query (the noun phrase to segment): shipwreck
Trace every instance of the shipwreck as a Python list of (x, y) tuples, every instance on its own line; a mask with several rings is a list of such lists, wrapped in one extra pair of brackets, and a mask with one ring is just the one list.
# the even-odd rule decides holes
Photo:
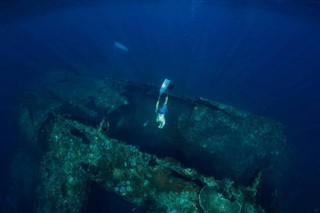
[(282, 173), (288, 163), (288, 153), (282, 124), (208, 99), (183, 97), (170, 92), (166, 126), (162, 129), (157, 128), (154, 109), (159, 90), (157, 86), (116, 79), (104, 79), (79, 75), (63, 71), (49, 73), (36, 89), (28, 92), (23, 97), (19, 122), (21, 136), (21, 150), (17, 155), (12, 165), (12, 173), (17, 185), (23, 185), (24, 197), (36, 212), (87, 212), (90, 207), (90, 197), (98, 193), (97, 186), (101, 189), (117, 195), (126, 202), (135, 205), (132, 211), (149, 212), (243, 212), (266, 212), (275, 198), (267, 193), (276, 189), (282, 177)]

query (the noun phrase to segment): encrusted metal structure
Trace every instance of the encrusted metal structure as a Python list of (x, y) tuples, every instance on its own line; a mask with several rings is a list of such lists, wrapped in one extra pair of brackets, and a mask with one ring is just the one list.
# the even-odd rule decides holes
[(68, 72), (60, 71), (47, 76), (38, 90), (27, 93), (21, 105), (20, 128), (23, 136), (21, 150), (13, 164), (13, 173), (17, 181), (22, 181), (25, 171), (18, 166), (21, 161), (28, 161), (33, 173), (29, 177), (32, 189), (37, 189), (32, 200), (35, 211), (43, 213), (48, 212), (86, 212), (86, 203), (91, 195), (90, 190), (93, 183), (98, 185), (105, 190), (119, 195), (125, 200), (138, 206), (144, 212), (265, 212), (255, 199), (259, 184), (263, 179), (270, 187), (274, 186), (287, 162), (288, 156), (281, 125), (276, 122), (212, 101), (201, 98), (193, 99), (170, 94), (166, 126), (162, 129), (157, 128), (155, 120), (154, 106), (159, 90), (152, 85), (135, 83), (128, 81), (78, 76)]

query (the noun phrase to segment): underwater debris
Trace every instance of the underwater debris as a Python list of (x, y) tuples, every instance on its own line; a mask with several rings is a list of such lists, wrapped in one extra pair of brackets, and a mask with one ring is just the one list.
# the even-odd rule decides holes
[[(135, 204), (148, 212), (264, 212), (263, 208), (257, 203), (255, 198), (264, 173), (268, 174), (268, 184), (272, 185), (272, 179), (277, 179), (281, 168), (286, 166), (286, 152), (285, 139), (280, 124), (209, 100), (202, 99), (194, 100), (170, 94), (170, 110), (167, 116), (167, 128), (159, 130), (154, 118), (154, 104), (158, 94), (158, 89), (151, 85), (138, 84), (128, 81), (109, 79), (101, 80), (89, 77), (74, 76), (70, 73), (64, 73), (43, 83), (42, 89), (29, 95), (28, 102), (22, 103), (20, 125), (24, 125), (32, 121), (33, 125), (22, 133), (33, 136), (26, 138), (28, 144), (33, 144), (34, 149), (24, 154), (32, 158), (36, 155), (39, 180), (35, 186), (37, 193), (36, 200), (32, 200), (36, 212), (85, 212), (93, 182), (107, 191), (118, 195), (127, 201)], [(172, 155), (172, 150), (182, 153), (187, 159)], [(144, 142), (152, 144), (154, 149), (143, 146)], [(161, 149), (161, 153), (156, 151)]]

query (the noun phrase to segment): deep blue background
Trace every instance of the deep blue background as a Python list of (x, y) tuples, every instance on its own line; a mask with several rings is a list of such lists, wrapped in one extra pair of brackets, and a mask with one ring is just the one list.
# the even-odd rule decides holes
[[(69, 70), (79, 73), (87, 73), (98, 76), (122, 78), (160, 85), (164, 77), (170, 78), (176, 84), (175, 92), (190, 96), (202, 96), (235, 106), (282, 122), (285, 126), (289, 146), (294, 156), (294, 167), (288, 175), (288, 181), (282, 189), (282, 205), (286, 212), (313, 212), (320, 207), (320, 156), (320, 3), (316, 1), (268, 1), (261, 3), (254, 1), (196, 1), (192, 1), (121, 3), (78, 3), (65, 1), (46, 4), (26, 1), (9, 3), (5, 1), (0, 1), (0, 97), (1, 167), (2, 171), (1, 194), (2, 203), (8, 191), (8, 180), (7, 176), (11, 153), (14, 153), (16, 141), (16, 124), (19, 96), (26, 87), (34, 86), (44, 73), (62, 69)], [(123, 51), (114, 47), (114, 41), (122, 42), (130, 51)]]

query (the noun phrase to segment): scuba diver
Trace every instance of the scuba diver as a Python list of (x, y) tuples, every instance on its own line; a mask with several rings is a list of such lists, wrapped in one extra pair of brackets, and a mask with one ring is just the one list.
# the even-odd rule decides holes
[[(165, 79), (160, 88), (159, 92), (159, 96), (157, 101), (156, 106), (155, 112), (157, 113), (156, 120), (157, 123), (159, 123), (158, 128), (162, 129), (165, 125), (166, 121), (165, 120), (165, 116), (167, 108), (168, 100), (168, 90), (170, 90), (174, 87), (173, 83), (172, 85), (170, 81), (171, 80)], [(165, 100), (161, 108), (159, 110), (159, 106), (161, 98), (164, 93), (166, 94)]]

